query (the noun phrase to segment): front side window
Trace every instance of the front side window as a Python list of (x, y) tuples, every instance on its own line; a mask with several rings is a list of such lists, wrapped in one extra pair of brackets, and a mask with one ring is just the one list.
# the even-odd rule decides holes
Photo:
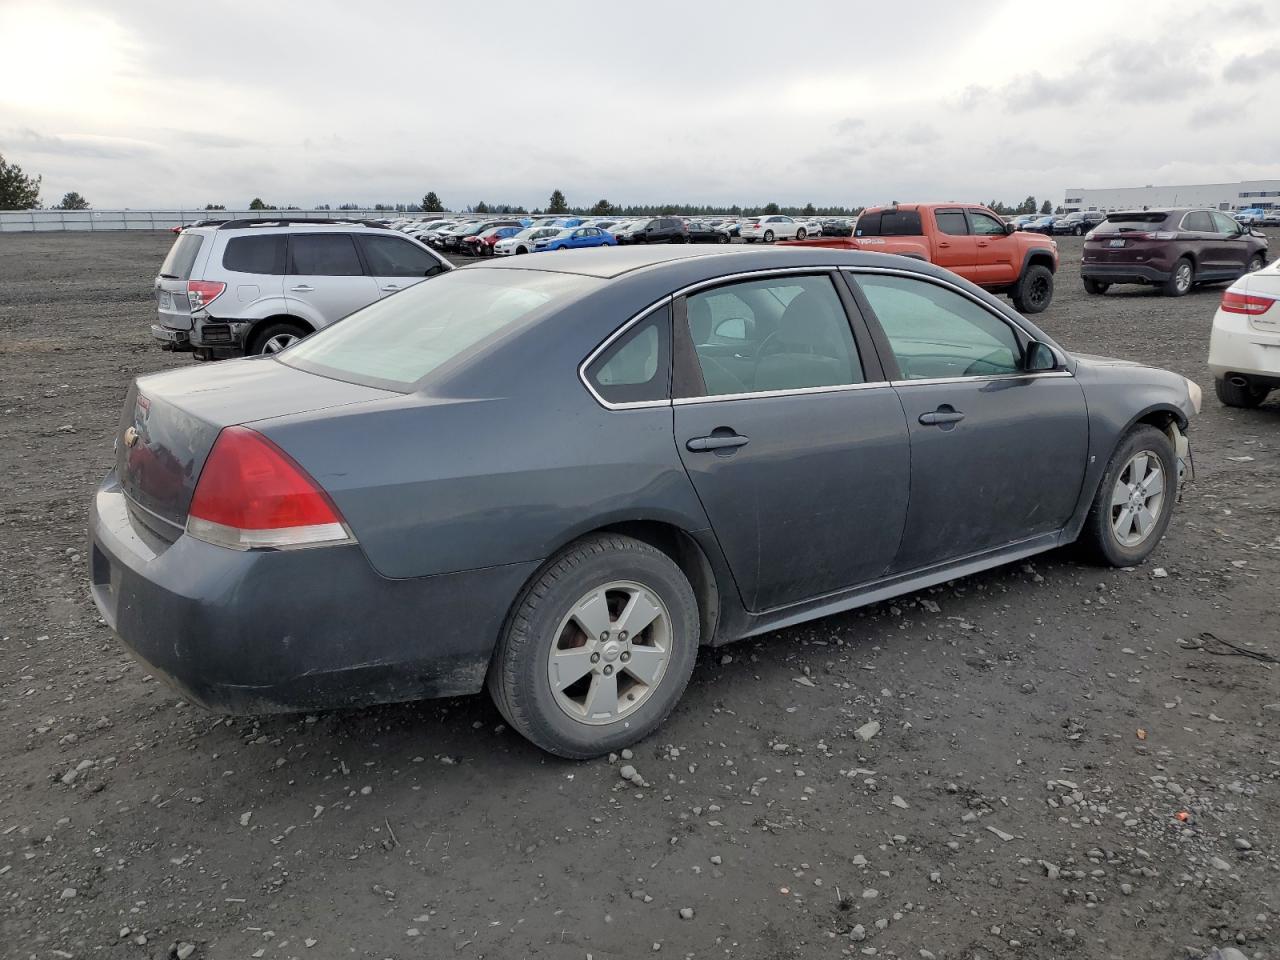
[(361, 238), (366, 259), (373, 275), (381, 277), (420, 277), (427, 276), (439, 267), (438, 261), (423, 249), (409, 242), (388, 236), (366, 236)]
[(290, 274), (304, 276), (359, 276), (363, 272), (353, 239), (349, 234), (331, 234), (311, 233), (292, 235), (289, 242)]
[(978, 236), (996, 236), (1005, 234), (1004, 224), (990, 215), (976, 211), (970, 211), (970, 217), (973, 233)]
[(309, 336), (280, 355), (280, 361), (320, 375), (403, 391), (411, 390), (440, 367), (546, 315), (597, 286), (601, 281), (577, 275), (521, 270), (455, 270), (378, 301)]
[(1239, 232), (1239, 226), (1236, 221), (1224, 214), (1215, 212), (1211, 215), (1213, 220), (1216, 232), (1223, 234), (1233, 235)]
[(1017, 337), (1009, 324), (972, 300), (942, 286), (921, 280), (898, 276), (865, 274), (856, 276), (889, 342), (903, 380), (993, 376), (1017, 373), (1021, 368), (1022, 351)]
[(667, 399), (669, 391), (670, 363), (670, 310), (664, 306), (609, 346), (588, 368), (587, 375), (599, 395), (609, 403), (628, 403)]
[(227, 271), (267, 275), (280, 275), (284, 273), (286, 236), (281, 233), (271, 235), (263, 235), (236, 237), (229, 239), (223, 255), (222, 265)]
[(775, 391), (785, 391), (863, 383), (863, 372), (848, 319), (830, 278), (826, 276), (791, 276), (736, 283), (691, 295), (686, 302), (687, 321), (707, 397)]
[(935, 217), (939, 231), (948, 235), (959, 236), (968, 235), (968, 223), (962, 210), (939, 210), (935, 213)]

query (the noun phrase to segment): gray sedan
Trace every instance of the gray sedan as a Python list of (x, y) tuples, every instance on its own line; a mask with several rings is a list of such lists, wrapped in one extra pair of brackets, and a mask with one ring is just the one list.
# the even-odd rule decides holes
[(103, 616), (134, 652), (192, 700), (229, 713), (316, 709), (489, 690), (510, 724), (549, 752), (583, 759), (634, 743), (658, 727), (686, 689), (699, 645), (718, 645), (913, 591), (1080, 540), (1104, 563), (1129, 566), (1146, 560), (1170, 522), (1188, 449), (1184, 434), (1200, 392), (1182, 376), (1132, 363), (1070, 354), (1000, 300), (943, 270), (911, 259), (819, 248), (666, 247), (571, 251), (554, 259), (510, 258), (457, 270), (369, 306), (277, 355), (142, 376), (129, 390), (118, 431), (116, 463), (98, 490), (90, 521), (92, 593)]

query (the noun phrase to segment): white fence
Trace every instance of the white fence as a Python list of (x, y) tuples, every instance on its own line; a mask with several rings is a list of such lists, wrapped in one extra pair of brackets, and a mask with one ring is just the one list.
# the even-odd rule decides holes
[(164, 230), (206, 219), (268, 218), (274, 215), (316, 219), (334, 218), (349, 219), (368, 219), (401, 216), (425, 216), (384, 210), (292, 210), (266, 211), (234, 210), (216, 211), (169, 209), (162, 210), (50, 210), (0, 211), (0, 232)]

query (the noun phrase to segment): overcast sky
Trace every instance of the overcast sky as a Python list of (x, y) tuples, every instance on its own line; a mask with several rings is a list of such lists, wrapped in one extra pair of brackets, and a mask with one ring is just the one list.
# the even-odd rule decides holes
[(0, 0), (0, 154), (44, 178), (42, 201), (48, 206), (74, 188), (98, 207), (243, 206), (255, 195), (277, 204), (412, 202), (431, 189), (455, 209), (483, 200), (541, 206), (556, 187), (574, 204), (662, 202), (837, 204), (939, 199), (1019, 201), (1028, 194), (1061, 202), (1065, 188), (1208, 182), (1280, 176), (1280, 4), (1273, 2), (1091, 1), (1047, 6), (1022, 0), (880, 4), (799, 0), (675, 0), (410, 3), (381, 0), (309, 0), (305, 2)]

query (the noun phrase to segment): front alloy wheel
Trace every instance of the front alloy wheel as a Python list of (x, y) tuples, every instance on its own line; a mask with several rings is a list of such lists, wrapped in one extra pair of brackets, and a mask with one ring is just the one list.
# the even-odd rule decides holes
[(1112, 527), (1117, 541), (1124, 547), (1133, 548), (1142, 544), (1155, 529), (1162, 512), (1165, 494), (1164, 472), (1159, 459), (1152, 451), (1143, 450), (1133, 456), (1122, 470), (1113, 487), (1111, 503)]

